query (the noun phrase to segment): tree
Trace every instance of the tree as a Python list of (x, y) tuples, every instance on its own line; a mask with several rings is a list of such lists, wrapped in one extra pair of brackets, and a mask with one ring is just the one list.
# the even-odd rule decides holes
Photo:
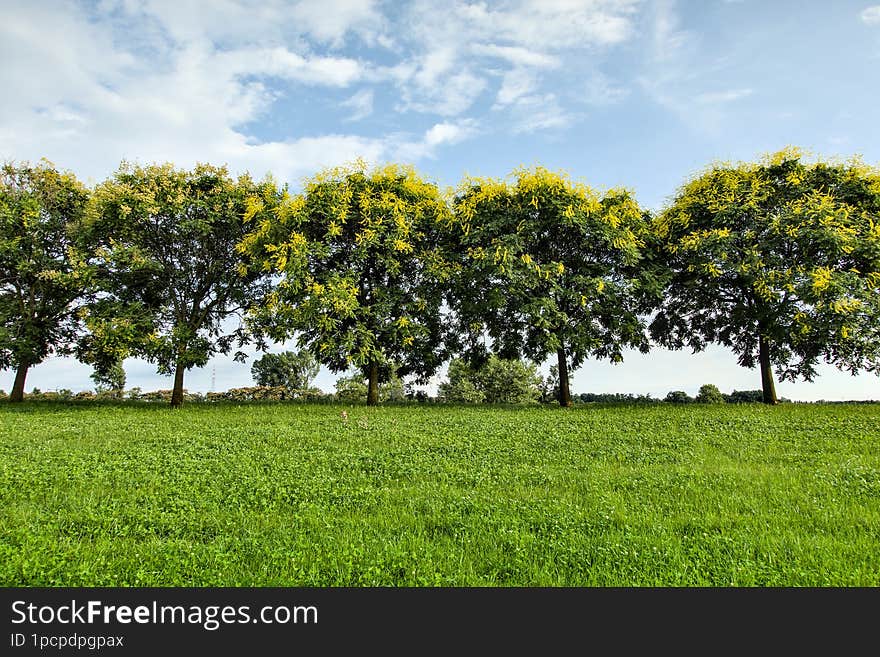
[(121, 397), (125, 388), (126, 380), (126, 374), (121, 362), (116, 362), (112, 366), (105, 370), (101, 370), (97, 369), (92, 373), (91, 378), (95, 384), (97, 393), (108, 392), (112, 393), (117, 397)]
[(0, 170), (0, 369), (14, 368), (16, 372), (9, 402), (22, 402), (27, 371), (51, 354), (66, 355), (71, 353), (81, 331), (80, 311), (94, 292), (94, 272), (88, 243), (80, 239), (90, 192), (71, 173), (59, 171), (44, 159), (38, 165), (6, 163)]
[(536, 364), (518, 359), (503, 359), (491, 354), (486, 362), (474, 368), (462, 359), (454, 359), (450, 362), (448, 370), (448, 380), (439, 386), (440, 395), (445, 401), (469, 403), (504, 403), (509, 404), (532, 403), (538, 400), (541, 394), (542, 379), (538, 373)]
[(701, 386), (694, 401), (698, 403), (713, 404), (720, 403), (724, 403), (725, 399), (718, 387), (713, 384), (706, 384)]
[(558, 365), (550, 366), (548, 375), (542, 379), (541, 388), (541, 396), (540, 401), (543, 403), (550, 403), (559, 399), (559, 384)]
[(456, 403), (480, 403), (485, 401), (485, 396), (476, 379), (474, 370), (463, 359), (453, 359), (449, 364), (447, 371), (447, 380), (440, 383), (438, 387), (439, 398), (444, 401)]
[(819, 359), (855, 373), (862, 368), (876, 369), (880, 360), (880, 302), (880, 172), (857, 161), (806, 163), (798, 151), (784, 150), (757, 163), (716, 165), (682, 187), (668, 208), (656, 218), (656, 232), (662, 240), (671, 273), (663, 305), (651, 324), (652, 337), (670, 348), (691, 347), (696, 353), (713, 341), (733, 349), (743, 367), (760, 366), (764, 403), (777, 404), (773, 366), (782, 379), (814, 378)]
[(367, 392), (367, 384), (365, 379), (361, 372), (357, 372), (352, 374), (338, 378), (335, 384), (336, 395), (338, 399), (342, 401), (353, 402), (364, 399)]
[(554, 353), (558, 362), (559, 404), (571, 405), (569, 374), (591, 356), (621, 362), (624, 348), (633, 347), (647, 352), (649, 345), (640, 313), (649, 307), (647, 299), (661, 288), (641, 265), (648, 224), (644, 214), (627, 190), (613, 189), (602, 196), (562, 174), (539, 168), (514, 171), (512, 183), (487, 179), (468, 179), (461, 185), (454, 203), (463, 257), (461, 283), (453, 302), (460, 316), (470, 358), (480, 360), (484, 333), (492, 340), (492, 350), (504, 357), (524, 356), (540, 363)]
[(505, 403), (509, 404), (530, 403), (537, 401), (540, 396), (540, 387), (542, 380), (537, 370), (537, 365), (533, 362), (525, 362), (520, 359), (504, 359), (493, 355), (489, 357), (486, 363), (477, 369), (475, 373), (477, 387), (483, 391), (486, 403)]
[(693, 402), (694, 400), (684, 391), (676, 390), (678, 391), (671, 391), (665, 396), (665, 401), (671, 403), (676, 403), (680, 404)]
[(310, 387), (312, 381), (319, 372), (320, 366), (311, 353), (306, 350), (300, 350), (299, 352), (287, 351), (280, 353), (267, 353), (253, 363), (251, 370), (255, 383), (260, 386), (282, 386), (290, 390), (304, 390)]
[(265, 306), (252, 313), (253, 326), (278, 342), (297, 334), (299, 346), (310, 350), (321, 363), (336, 373), (357, 367), (368, 381), (367, 404), (379, 402), (379, 382), (388, 380), (393, 373), (399, 376), (413, 375), (423, 383), (448, 356), (447, 324), (441, 311), (445, 291), (452, 272), (441, 248), (440, 236), (449, 219), (448, 208), (436, 185), (424, 181), (412, 168), (394, 165), (368, 171), (361, 161), (351, 166), (327, 170), (308, 181), (303, 192), (293, 197), (286, 195), (276, 207), (266, 202), (252, 206), (255, 228), (242, 245), (258, 264), (281, 279)]
[[(237, 246), (246, 234), (244, 215), (253, 199), (275, 191), (270, 181), (258, 184), (245, 174), (233, 180), (226, 168), (200, 164), (190, 171), (175, 169), (172, 164), (139, 166), (123, 163), (113, 178), (97, 187), (92, 224), (114, 237), (103, 244), (102, 254), (108, 295), (91, 309), (88, 320), (91, 333), (82, 350), (84, 357), (94, 362), (114, 362), (132, 353), (157, 364), (159, 373), (175, 375), (170, 404), (175, 407), (183, 403), (185, 370), (205, 365), (213, 354), (230, 352), (234, 346), (241, 347), (249, 340), (242, 315), (263, 297), (267, 286), (263, 273), (247, 267)], [(234, 359), (244, 361), (246, 354), (238, 351)]]
[[(343, 401), (354, 402), (364, 399), (368, 391), (368, 382), (361, 372), (355, 372), (337, 379), (335, 386), (337, 398)], [(397, 402), (406, 400), (407, 396), (403, 382), (394, 372), (392, 367), (388, 379), (378, 385), (378, 397), (380, 401), (388, 401)]]
[(730, 394), (725, 396), (725, 401), (729, 403), (761, 403), (763, 400), (763, 390), (751, 390), (743, 391), (735, 390)]

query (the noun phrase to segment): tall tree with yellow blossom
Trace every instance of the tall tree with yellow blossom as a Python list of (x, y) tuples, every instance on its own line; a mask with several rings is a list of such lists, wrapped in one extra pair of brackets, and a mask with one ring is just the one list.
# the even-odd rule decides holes
[(878, 368), (880, 304), (880, 171), (857, 161), (810, 161), (797, 149), (786, 149), (755, 163), (717, 164), (683, 186), (668, 207), (655, 218), (655, 227), (671, 271), (665, 302), (650, 326), (654, 338), (668, 347), (700, 349), (713, 342), (733, 349), (743, 367), (760, 367), (764, 403), (777, 404), (773, 369), (784, 380), (813, 379), (820, 360), (852, 372)]
[(0, 167), (0, 370), (12, 368), (16, 371), (9, 402), (22, 402), (27, 371), (52, 354), (69, 355), (82, 332), (81, 310), (95, 294), (94, 246), (82, 239), (84, 219), (90, 192), (72, 173), (58, 170), (49, 162), (45, 160), (35, 164), (7, 162)]
[(444, 319), (443, 300), (453, 272), (444, 253), (442, 235), (450, 223), (449, 208), (438, 186), (424, 180), (413, 168), (394, 164), (371, 169), (361, 162), (326, 170), (306, 181), (302, 192), (293, 196), (284, 193), (276, 207), (270, 207), (264, 199), (256, 200), (249, 211), (254, 229), (240, 245), (266, 272), (280, 279), (267, 304), (250, 316), (254, 329), (278, 342), (295, 337), (301, 347), (309, 349), (319, 362), (335, 372), (358, 369), (368, 381), (367, 404), (378, 404), (380, 380), (387, 380), (394, 374), (425, 380), (446, 360), (449, 322)]
[(648, 219), (629, 191), (616, 188), (601, 194), (561, 173), (539, 167), (517, 169), (507, 180), (466, 179), (459, 188), (454, 204), (462, 271), (454, 304), (467, 341), (464, 351), (477, 360), (488, 348), (504, 357), (525, 356), (540, 363), (555, 354), (558, 365), (559, 384), (558, 401), (563, 407), (571, 404), (569, 374), (589, 357), (622, 361), (624, 348), (649, 349), (643, 316), (660, 287), (647, 261)]
[[(170, 163), (143, 166), (123, 163), (114, 175), (95, 188), (88, 229), (104, 236), (98, 257), (104, 296), (89, 306), (86, 321), (89, 331), (79, 344), (80, 358), (104, 372), (130, 354), (157, 364), (159, 374), (174, 375), (170, 404), (175, 408), (184, 402), (184, 373), (193, 367), (203, 367), (214, 354), (226, 354), (250, 341), (243, 319), (250, 306), (260, 303), (269, 284), (263, 272), (248, 268), (237, 246), (249, 230), (243, 218), (253, 198), (276, 192), (274, 181), (255, 182), (248, 174), (233, 177), (226, 168), (199, 163), (191, 170), (177, 169)], [(234, 360), (245, 361), (245, 353), (237, 349)]]

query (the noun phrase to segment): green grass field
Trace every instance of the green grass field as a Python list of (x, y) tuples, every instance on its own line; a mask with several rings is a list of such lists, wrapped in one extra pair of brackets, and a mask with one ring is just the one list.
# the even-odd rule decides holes
[(880, 586), (880, 405), (583, 406), (572, 409), (464, 407), (416, 405), (373, 408), (299, 404), (191, 405), (175, 412), (161, 405), (27, 404), (0, 409), (0, 584), (7, 586), (282, 586), (451, 585), (502, 586)]

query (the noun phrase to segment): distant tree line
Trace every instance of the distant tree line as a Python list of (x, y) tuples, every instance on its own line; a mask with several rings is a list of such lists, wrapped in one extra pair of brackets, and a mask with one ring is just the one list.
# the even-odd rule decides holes
[[(760, 368), (761, 402), (776, 404), (775, 378), (812, 380), (821, 361), (851, 372), (880, 372), (880, 171), (859, 161), (812, 161), (790, 148), (752, 163), (715, 164), (685, 183), (661, 212), (648, 212), (626, 188), (597, 191), (561, 173), (538, 167), (514, 170), (507, 179), (467, 178), (446, 193), (405, 165), (369, 168), (362, 162), (319, 172), (296, 193), (268, 176), (260, 182), (205, 163), (186, 171), (168, 164), (142, 166), (123, 162), (114, 175), (90, 189), (50, 163), (6, 163), (0, 170), (0, 367), (16, 372), (9, 401), (22, 401), (28, 370), (51, 355), (71, 355), (94, 367), (96, 384), (103, 393), (120, 393), (124, 385), (123, 359), (137, 355), (174, 379), (168, 401), (174, 407), (183, 404), (185, 372), (222, 353), (244, 361), (243, 346), (295, 340), (305, 361), (295, 365), (303, 375), (322, 365), (347, 377), (338, 393), (373, 404), (406, 396), (404, 380), (424, 384), (447, 362), (450, 375), (439, 396), (461, 402), (516, 402), (553, 399), (571, 406), (570, 374), (591, 358), (621, 362), (626, 348), (648, 352), (653, 344), (698, 352), (713, 343), (732, 348), (742, 366)], [(269, 388), (307, 389), (266, 356), (253, 372)], [(552, 382), (537, 377), (537, 364), (553, 359)], [(698, 401), (719, 401), (717, 390), (700, 391)], [(518, 382), (501, 392), (504, 377)]]
[[(261, 385), (233, 388), (223, 391), (202, 393), (183, 390), (183, 399), (188, 402), (294, 402), (361, 403), (367, 390), (365, 381), (356, 374), (337, 378), (335, 392), (326, 392), (314, 386), (296, 389), (281, 385), (273, 386)], [(385, 402), (406, 402), (460, 404), (556, 404), (556, 400), (542, 394), (542, 389), (523, 385), (523, 379), (500, 378), (493, 383), (495, 397), (450, 394), (449, 381), (442, 382), (439, 395), (431, 395), (426, 391), (404, 383), (399, 379), (380, 384), (380, 401)], [(572, 395), (572, 404), (607, 404), (611, 405), (757, 403), (762, 402), (763, 390), (751, 390), (723, 393), (713, 384), (705, 384), (696, 396), (692, 397), (682, 390), (670, 391), (663, 399), (647, 394), (621, 393), (581, 393)], [(139, 388), (124, 390), (96, 386), (94, 391), (73, 392), (69, 389), (43, 391), (37, 388), (24, 395), (25, 400), (56, 402), (124, 401), (169, 403), (173, 393), (171, 389), (144, 391)], [(854, 400), (848, 403), (880, 403), (880, 400)], [(0, 390), (0, 401), (7, 400), (9, 396), (4, 390)], [(524, 363), (521, 372), (528, 373), (532, 367)], [(549, 377), (545, 377), (540, 386), (545, 386)], [(818, 403), (834, 403), (820, 399)], [(779, 401), (791, 401), (781, 397)], [(533, 382), (530, 377), (524, 380)]]

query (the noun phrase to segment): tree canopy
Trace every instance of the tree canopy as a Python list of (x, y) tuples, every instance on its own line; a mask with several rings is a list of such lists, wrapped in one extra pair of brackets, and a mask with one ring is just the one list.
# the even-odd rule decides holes
[[(82, 349), (84, 357), (97, 364), (116, 362), (132, 353), (157, 364), (159, 373), (175, 375), (171, 406), (182, 404), (184, 371), (196, 366), (204, 366), (212, 355), (229, 353), (234, 347), (242, 347), (248, 339), (242, 315), (264, 296), (268, 283), (261, 272), (248, 268), (237, 247), (247, 232), (244, 216), (251, 200), (275, 189), (270, 182), (256, 183), (247, 175), (232, 179), (226, 168), (201, 164), (188, 171), (174, 168), (172, 164), (139, 166), (123, 163), (114, 177), (97, 186), (91, 226), (113, 238), (104, 241), (100, 252), (105, 274), (106, 296), (90, 311), (88, 322), (91, 334)], [(244, 361), (245, 354), (237, 351), (234, 358)]]
[(274, 387), (281, 386), (290, 390), (305, 390), (309, 388), (313, 379), (317, 376), (320, 366), (312, 354), (306, 350), (301, 350), (297, 352), (289, 351), (278, 353), (267, 353), (252, 363), (251, 372), (256, 385)]
[(760, 364), (764, 402), (777, 403), (772, 367), (782, 379), (813, 378), (820, 359), (855, 373), (861, 369), (877, 369), (880, 352), (878, 300), (880, 296), (880, 172), (857, 161), (839, 162), (808, 162), (797, 150), (784, 150), (757, 163), (717, 164), (682, 187), (668, 208), (656, 217), (655, 228), (662, 241), (671, 274), (665, 302), (650, 326), (654, 339), (671, 348), (691, 347), (695, 352), (714, 342), (731, 348), (745, 368)]
[(125, 388), (126, 380), (126, 375), (122, 362), (117, 362), (111, 366), (100, 370), (96, 370), (92, 373), (91, 378), (95, 385), (95, 391), (98, 393), (110, 393), (117, 397), (121, 397)]
[(648, 224), (644, 213), (628, 191), (615, 188), (602, 195), (561, 173), (539, 168), (514, 170), (511, 182), (491, 179), (466, 179), (460, 188), (454, 202), (463, 262), (455, 304), (469, 343), (470, 357), (479, 359), (484, 332), (491, 340), (491, 349), (504, 357), (524, 356), (541, 363), (551, 354), (557, 355), (560, 405), (571, 405), (569, 371), (579, 367), (589, 357), (622, 361), (624, 348), (649, 349), (642, 313), (648, 298), (660, 290), (647, 269), (641, 266)]
[(537, 365), (532, 362), (525, 362), (518, 358), (504, 359), (492, 354), (486, 361), (478, 366), (473, 366), (462, 359), (454, 359), (450, 362), (447, 374), (448, 380), (439, 385), (439, 396), (446, 401), (466, 403), (505, 403), (509, 404), (530, 403), (537, 401), (541, 394), (542, 379), (537, 370)]
[(570, 375), (590, 357), (620, 362), (627, 349), (649, 350), (649, 337), (664, 347), (700, 351), (712, 342), (733, 349), (742, 367), (760, 366), (763, 402), (776, 403), (775, 377), (814, 379), (822, 361), (849, 372), (880, 371), (880, 171), (858, 160), (811, 160), (792, 148), (754, 162), (714, 164), (684, 184), (660, 213), (649, 213), (622, 187), (599, 192), (561, 173), (538, 167), (516, 169), (505, 179), (465, 178), (454, 192), (443, 192), (411, 167), (392, 164), (371, 169), (362, 161), (321, 171), (294, 194), (269, 177), (259, 182), (204, 163), (183, 171), (170, 164), (141, 166), (123, 162), (115, 174), (91, 190), (45, 160), (36, 165), (7, 163), (0, 170), (0, 368), (16, 370), (10, 401), (21, 401), (28, 370), (51, 354), (73, 355), (95, 367), (94, 380), (103, 387), (125, 379), (119, 364), (130, 355), (154, 362), (161, 374), (174, 376), (171, 405), (183, 403), (185, 372), (222, 353), (244, 361), (244, 344), (295, 341), (300, 354), (266, 355), (251, 368), (259, 384), (304, 388), (320, 366), (354, 375), (340, 381), (349, 398), (364, 382), (367, 404), (379, 402), (381, 381), (388, 390), (425, 382), (452, 357), (444, 397), (463, 401), (498, 400), (479, 376), (556, 356), (550, 376), (539, 381), (541, 398), (571, 405)]
[[(368, 393), (368, 382), (361, 371), (351, 371), (348, 375), (339, 377), (335, 383), (335, 393), (338, 400), (348, 402), (355, 402), (364, 400)], [(407, 387), (401, 378), (397, 376), (393, 367), (389, 371), (389, 377), (378, 385), (378, 393), (379, 401), (386, 402), (400, 402), (407, 399)]]
[(378, 383), (394, 374), (426, 380), (448, 356), (447, 331), (442, 305), (452, 270), (441, 247), (440, 235), (449, 223), (448, 208), (437, 186), (422, 179), (413, 168), (394, 165), (369, 170), (360, 162), (349, 166), (330, 169), (307, 181), (302, 193), (290, 197), (285, 191), (274, 207), (265, 199), (255, 202), (249, 210), (255, 227), (241, 247), (267, 272), (280, 278), (266, 305), (252, 314), (254, 328), (279, 342), (296, 335), (299, 345), (310, 350), (319, 362), (335, 372), (358, 368), (368, 380), (367, 404), (378, 403)]
[(71, 173), (57, 170), (50, 162), (44, 160), (39, 163), (6, 163), (0, 170), (0, 369), (14, 368), (16, 372), (10, 402), (22, 402), (28, 369), (53, 354), (69, 355), (81, 333), (80, 311), (94, 294), (93, 245), (82, 239), (82, 228), (90, 193)]

